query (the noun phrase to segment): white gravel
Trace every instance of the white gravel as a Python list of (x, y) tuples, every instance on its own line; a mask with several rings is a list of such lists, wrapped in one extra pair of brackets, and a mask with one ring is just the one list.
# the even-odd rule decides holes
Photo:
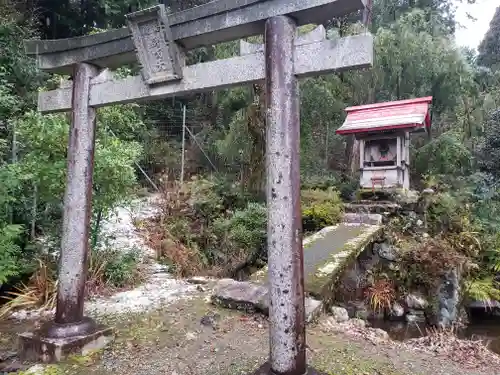
[(189, 295), (196, 290), (196, 286), (181, 280), (177, 280), (173, 278), (168, 274), (156, 274), (149, 278), (148, 282), (133, 290), (118, 293), (110, 297), (105, 298), (101, 298), (88, 302), (85, 306), (86, 313), (92, 316), (138, 312), (154, 309), (173, 302), (181, 298), (189, 298)]
[(134, 201), (127, 207), (118, 207), (112, 216), (103, 222), (102, 227), (102, 236), (106, 239), (107, 245), (119, 250), (126, 251), (133, 249), (137, 249), (141, 254), (147, 258), (155, 259), (155, 254), (154, 250), (147, 246), (139, 234), (134, 222), (137, 220), (142, 220), (154, 217), (159, 214), (160, 197), (157, 194), (150, 197)]
[[(147, 219), (155, 216), (158, 212), (158, 196), (153, 195), (147, 198), (133, 202), (129, 207), (121, 207), (117, 208), (114, 215), (103, 223), (103, 234), (107, 239), (107, 245), (119, 250), (126, 251), (133, 249), (139, 251), (147, 265), (149, 276), (144, 284), (132, 290), (117, 293), (111, 296), (88, 301), (85, 305), (86, 314), (94, 316), (145, 311), (155, 309), (183, 298), (189, 298), (192, 292), (196, 291), (196, 285), (183, 280), (174, 279), (166, 267), (155, 262), (155, 252), (143, 240), (134, 224), (135, 220)], [(35, 319), (45, 316), (52, 315), (55, 311), (30, 310), (17, 310), (10, 317), (18, 320)]]

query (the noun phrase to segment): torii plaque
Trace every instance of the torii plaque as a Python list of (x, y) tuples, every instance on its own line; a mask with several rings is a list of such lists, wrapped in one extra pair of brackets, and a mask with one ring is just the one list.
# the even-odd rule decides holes
[[(73, 82), (65, 82), (59, 89), (39, 94), (38, 108), (42, 113), (72, 111), (68, 155), (68, 175), (65, 200), (56, 318), (36, 332), (20, 335), (21, 352), (24, 356), (49, 361), (59, 360), (71, 351), (79, 351), (91, 341), (94, 346), (110, 333), (83, 314), (84, 288), (86, 279), (94, 145), (95, 141), (95, 109), (102, 106), (156, 99), (265, 81), (267, 104), (267, 142), (266, 149), (270, 312), (270, 360), (255, 374), (299, 375), (316, 373), (306, 365), (301, 213), (300, 204), (300, 127), (298, 78), (372, 66), (373, 59), (373, 37), (367, 34), (332, 40), (326, 40), (325, 30), (321, 26), (308, 35), (297, 37), (297, 26), (322, 22), (363, 8), (366, 0), (216, 0), (205, 5), (168, 15), (162, 5), (127, 15), (128, 27), (93, 35), (62, 40), (26, 41), (27, 55), (36, 56), (40, 68), (46, 71), (73, 75)], [(185, 65), (184, 52), (195, 47), (243, 38), (264, 33), (264, 46), (242, 43), (240, 56), (192, 65)], [(122, 79), (114, 78), (110, 69), (138, 60), (142, 66), (141, 75)]]

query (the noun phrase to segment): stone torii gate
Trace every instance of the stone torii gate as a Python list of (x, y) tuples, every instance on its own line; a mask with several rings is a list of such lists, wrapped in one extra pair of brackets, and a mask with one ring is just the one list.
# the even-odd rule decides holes
[[(270, 360), (254, 374), (300, 375), (317, 373), (306, 366), (302, 236), (300, 200), (300, 130), (298, 78), (346, 70), (371, 67), (373, 60), (373, 37), (367, 34), (327, 41), (325, 30), (321, 26), (307, 35), (297, 37), (297, 26), (320, 23), (364, 8), (366, 0), (218, 0), (176, 14), (167, 14), (163, 4), (125, 16), (129, 27), (91, 35), (62, 40), (26, 41), (26, 54), (36, 57), (38, 65), (44, 71), (73, 75), (72, 81), (62, 82), (60, 89), (39, 93), (38, 110), (43, 113), (71, 111), (72, 115), (68, 148), (67, 183), (65, 195), (56, 315), (53, 320), (36, 331), (20, 335), (20, 352), (26, 358), (55, 362), (70, 353), (104, 346), (112, 337), (111, 330), (84, 316), (83, 308), (89, 246), (88, 242), (91, 207), (96, 108), (108, 105), (157, 99), (266, 81), (267, 141), (266, 149), (270, 309)], [(264, 33), (264, 46), (241, 42), (240, 56), (192, 65), (185, 65), (185, 52), (193, 48), (247, 37)], [(121, 79), (115, 78), (110, 70), (137, 61), (142, 65), (141, 75)]]

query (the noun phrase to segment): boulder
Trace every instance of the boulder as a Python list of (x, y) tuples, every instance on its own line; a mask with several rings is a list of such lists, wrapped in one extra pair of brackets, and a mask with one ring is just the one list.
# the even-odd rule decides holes
[(354, 318), (350, 320), (350, 323), (356, 328), (360, 329), (364, 329), (366, 326), (366, 321), (361, 319)]
[(442, 279), (437, 291), (438, 303), (437, 320), (437, 324), (443, 328), (451, 326), (457, 318), (458, 314), (458, 308), (460, 297), (460, 277), (459, 272), (455, 269), (447, 272)]
[(351, 318), (356, 318), (364, 320), (368, 319), (370, 314), (369, 310), (365, 303), (362, 301), (352, 301), (347, 304), (347, 310)]
[(261, 310), (267, 303), (268, 288), (264, 286), (248, 282), (241, 282), (230, 279), (221, 279), (216, 285), (212, 297), (212, 301), (216, 304), (220, 305), (226, 308), (237, 309), (251, 311)]
[(390, 313), (390, 317), (394, 319), (399, 319), (403, 318), (405, 314), (405, 310), (403, 306), (397, 302), (396, 302), (391, 306)]
[(421, 294), (415, 293), (411, 293), (406, 296), (405, 301), (406, 304), (409, 309), (418, 310), (422, 310), (426, 309), (428, 305), (428, 301)]
[[(257, 284), (250, 282), (242, 282), (231, 279), (222, 279), (217, 282), (211, 298), (213, 303), (226, 308), (243, 310), (251, 312), (257, 311), (268, 315), (269, 311), (269, 303), (268, 286)], [(310, 322), (316, 318), (321, 312), (323, 305), (321, 301), (308, 297), (305, 301), (306, 322)]]
[(344, 322), (349, 320), (349, 317), (348, 312), (345, 308), (334, 306), (330, 309), (330, 313), (331, 312), (333, 318), (338, 322)]
[(376, 339), (386, 341), (390, 339), (389, 334), (385, 331), (381, 329), (378, 328), (369, 329), (371, 330), (369, 331), (374, 335)]
[(386, 242), (381, 242), (383, 243), (375, 243), (373, 246), (374, 251), (380, 256), (380, 258), (387, 260), (392, 262), (396, 260), (399, 252), (397, 248), (391, 245)]

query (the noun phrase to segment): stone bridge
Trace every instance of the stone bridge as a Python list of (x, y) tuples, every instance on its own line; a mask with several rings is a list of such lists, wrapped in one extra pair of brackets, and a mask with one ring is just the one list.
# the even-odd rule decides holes
[[(326, 307), (331, 305), (335, 297), (335, 290), (339, 279), (347, 268), (356, 261), (359, 255), (370, 248), (372, 244), (382, 237), (384, 227), (382, 223), (382, 215), (378, 214), (356, 213), (346, 213), (341, 223), (337, 225), (325, 228), (313, 235), (305, 238), (303, 242), (304, 253), (304, 286), (306, 294), (306, 316), (308, 322), (315, 318)], [(212, 297), (214, 303), (230, 308), (261, 312), (267, 314), (269, 303), (267, 280), (269, 270), (265, 267), (252, 275), (248, 281), (238, 281), (230, 279), (224, 279), (219, 281)]]

